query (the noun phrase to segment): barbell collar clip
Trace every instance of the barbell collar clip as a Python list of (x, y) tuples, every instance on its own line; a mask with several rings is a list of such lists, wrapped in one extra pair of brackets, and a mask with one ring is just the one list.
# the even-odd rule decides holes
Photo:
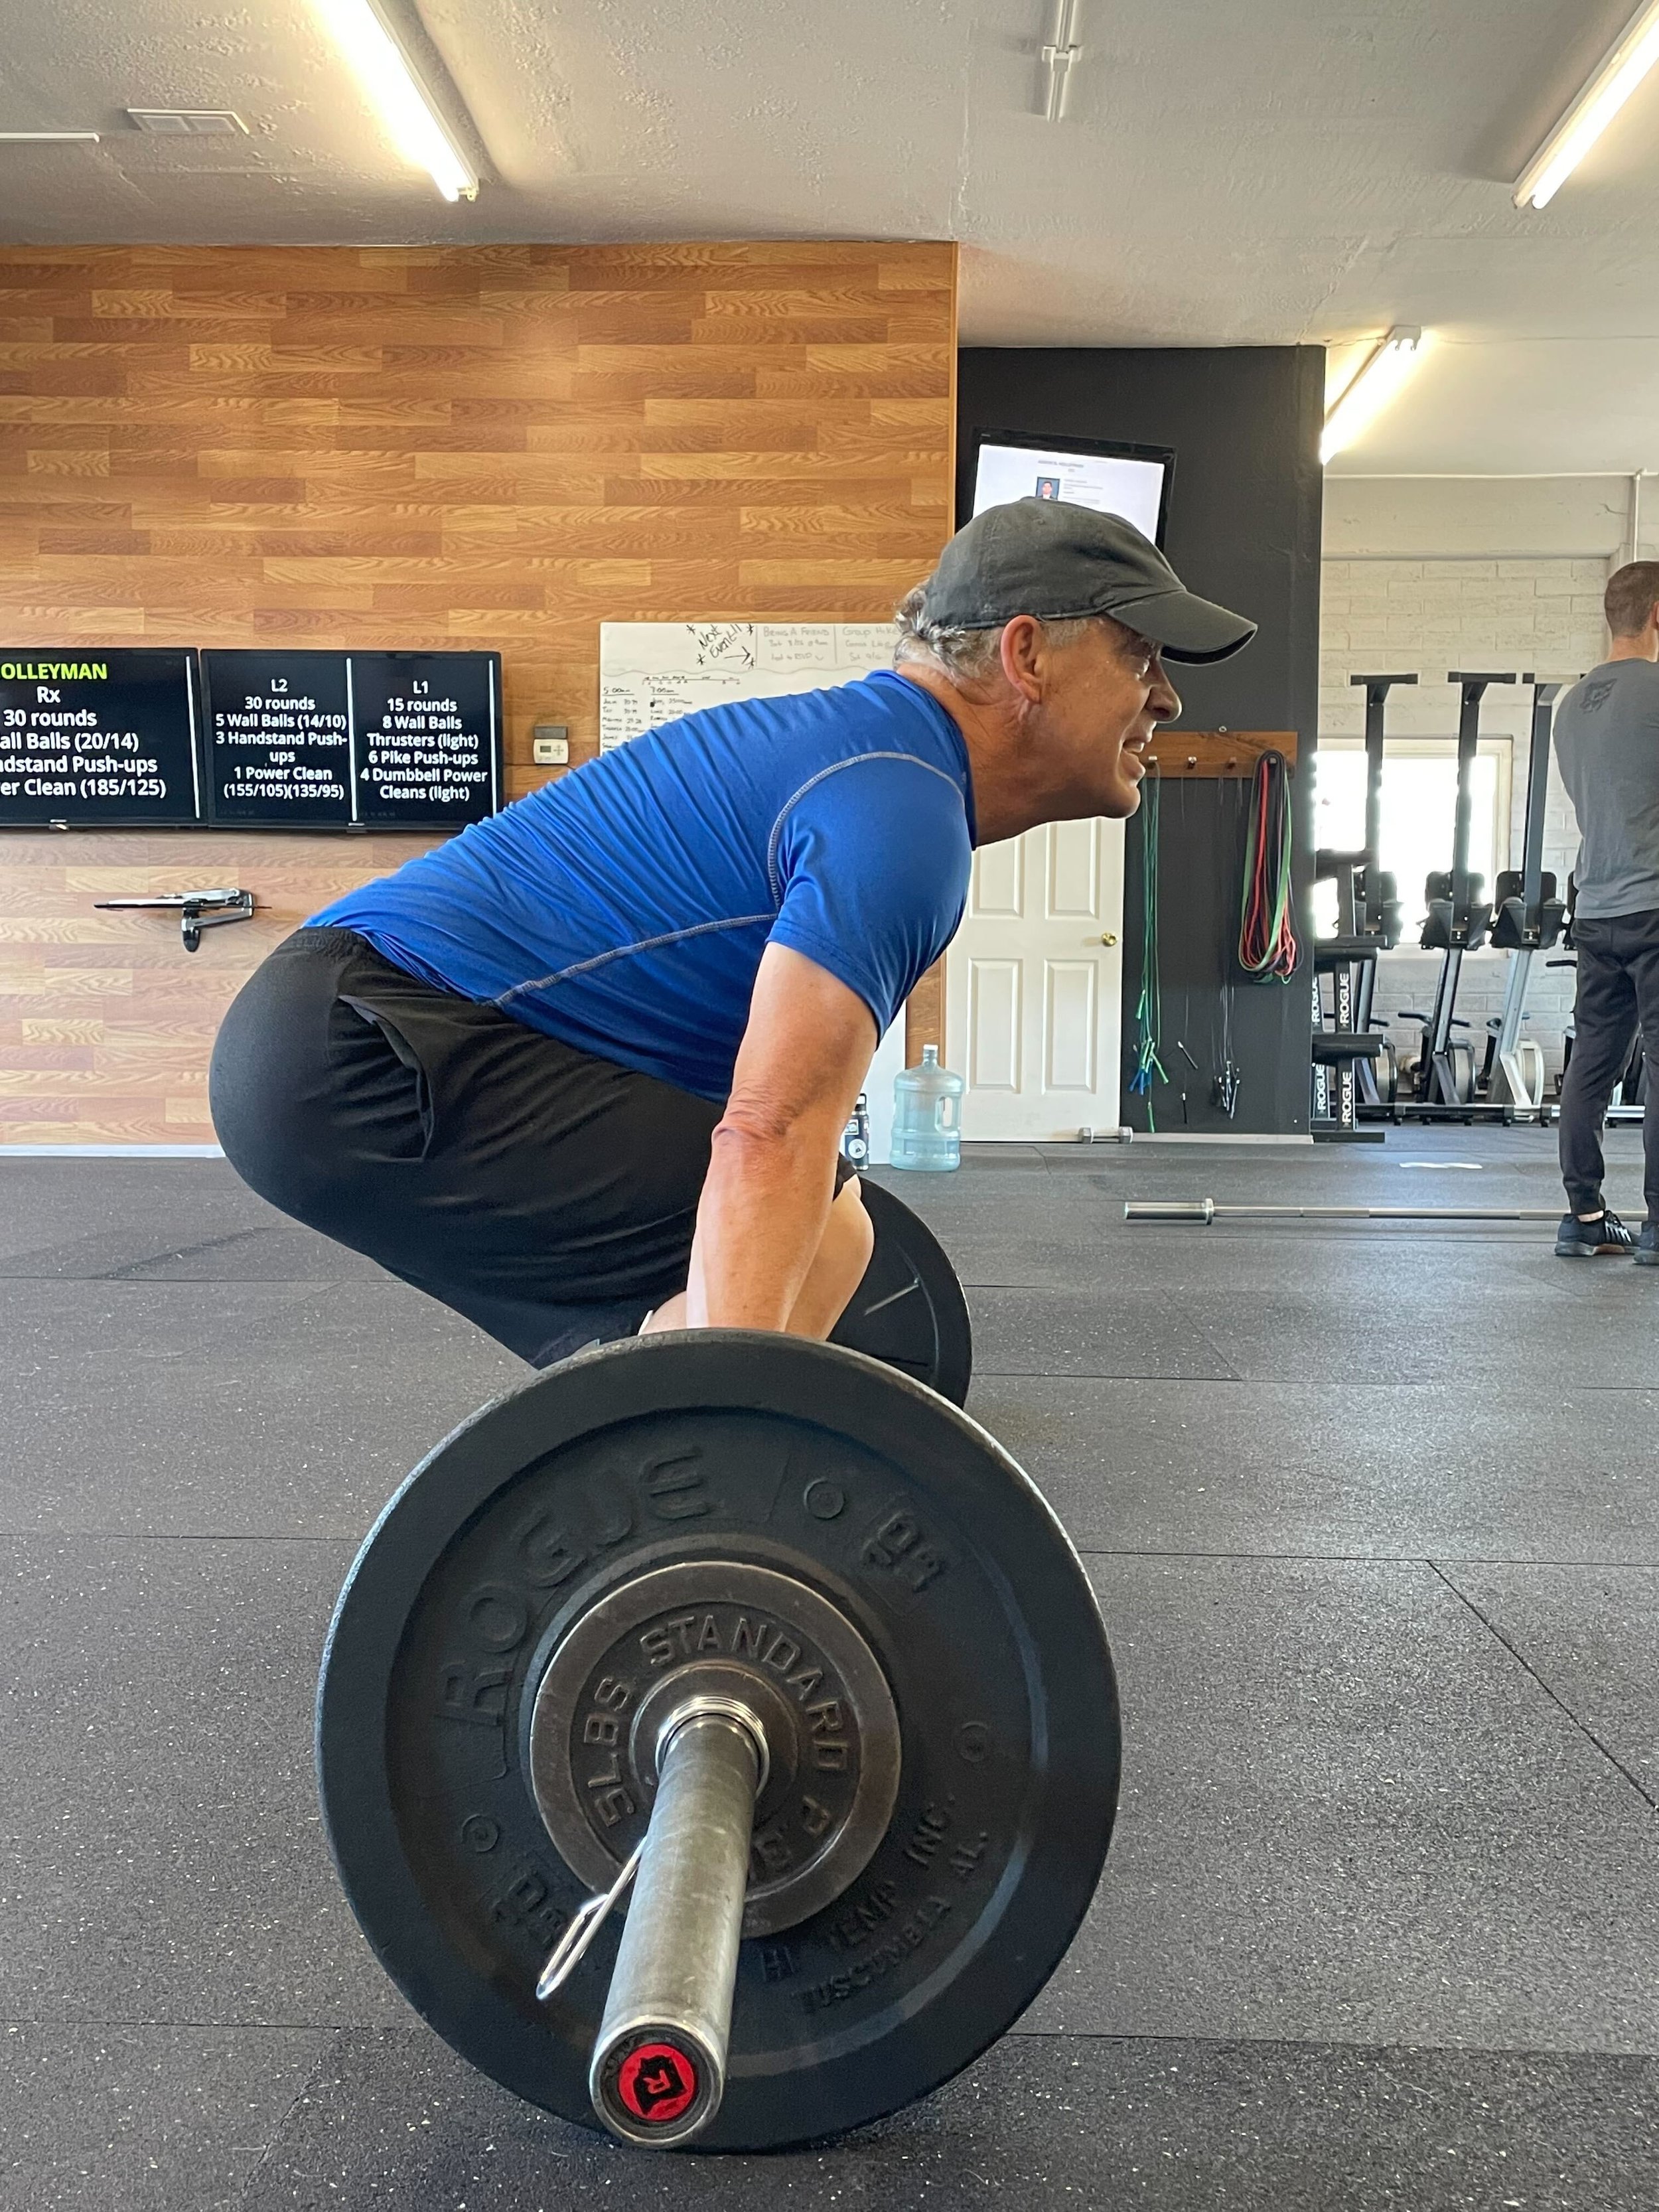
[(568, 1978), (590, 1948), (605, 1920), (619, 1902), (636, 1875), (644, 1847), (643, 1838), (622, 1865), (615, 1881), (607, 1890), (592, 1896), (578, 1909), (545, 1964), (538, 1980), (536, 1993), (538, 2002), (548, 2002)]

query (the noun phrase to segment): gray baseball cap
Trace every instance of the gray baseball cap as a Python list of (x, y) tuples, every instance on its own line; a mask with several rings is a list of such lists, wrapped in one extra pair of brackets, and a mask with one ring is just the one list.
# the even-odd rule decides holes
[(1170, 659), (1185, 663), (1217, 662), (1240, 650), (1255, 635), (1255, 623), (1188, 591), (1158, 548), (1127, 520), (1070, 502), (1029, 496), (983, 510), (951, 538), (925, 588), (922, 611), (927, 621), (957, 629), (998, 629), (1020, 613), (1050, 621), (1109, 614), (1161, 647)]

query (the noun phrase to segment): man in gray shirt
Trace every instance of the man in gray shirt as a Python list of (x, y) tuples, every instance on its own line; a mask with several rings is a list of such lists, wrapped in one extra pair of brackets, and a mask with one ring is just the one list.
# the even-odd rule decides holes
[[(1572, 1257), (1634, 1252), (1638, 1264), (1659, 1266), (1659, 562), (1634, 562), (1618, 569), (1607, 584), (1604, 604), (1612, 640), (1608, 658), (1565, 695), (1555, 719), (1555, 743), (1564, 782), (1573, 801), (1581, 837), (1572, 933), (1577, 964), (1574, 1048), (1560, 1097), (1559, 1155), (1569, 1206), (1558, 1234), (1556, 1253)], [(1646, 1222), (1637, 1239), (1603, 1204), (1601, 1127), (1613, 1091), (1640, 1029), (1647, 1069), (1644, 1133)]]

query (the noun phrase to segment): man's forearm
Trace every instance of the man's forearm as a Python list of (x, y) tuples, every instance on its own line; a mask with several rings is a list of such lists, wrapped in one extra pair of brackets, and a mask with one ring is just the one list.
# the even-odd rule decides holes
[(700, 1203), (688, 1285), (687, 1318), (690, 1325), (783, 1330), (787, 1324), (823, 1237), (834, 1188), (834, 1145), (798, 1127), (781, 1134), (752, 1133), (722, 1123), (714, 1134), (710, 1167)]

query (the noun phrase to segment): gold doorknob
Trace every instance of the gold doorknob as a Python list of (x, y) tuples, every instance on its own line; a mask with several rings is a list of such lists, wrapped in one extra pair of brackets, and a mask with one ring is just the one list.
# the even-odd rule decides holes
[(1108, 931), (1102, 933), (1100, 939), (1102, 945), (1109, 947), (1115, 945), (1118, 942), (1117, 933)]

